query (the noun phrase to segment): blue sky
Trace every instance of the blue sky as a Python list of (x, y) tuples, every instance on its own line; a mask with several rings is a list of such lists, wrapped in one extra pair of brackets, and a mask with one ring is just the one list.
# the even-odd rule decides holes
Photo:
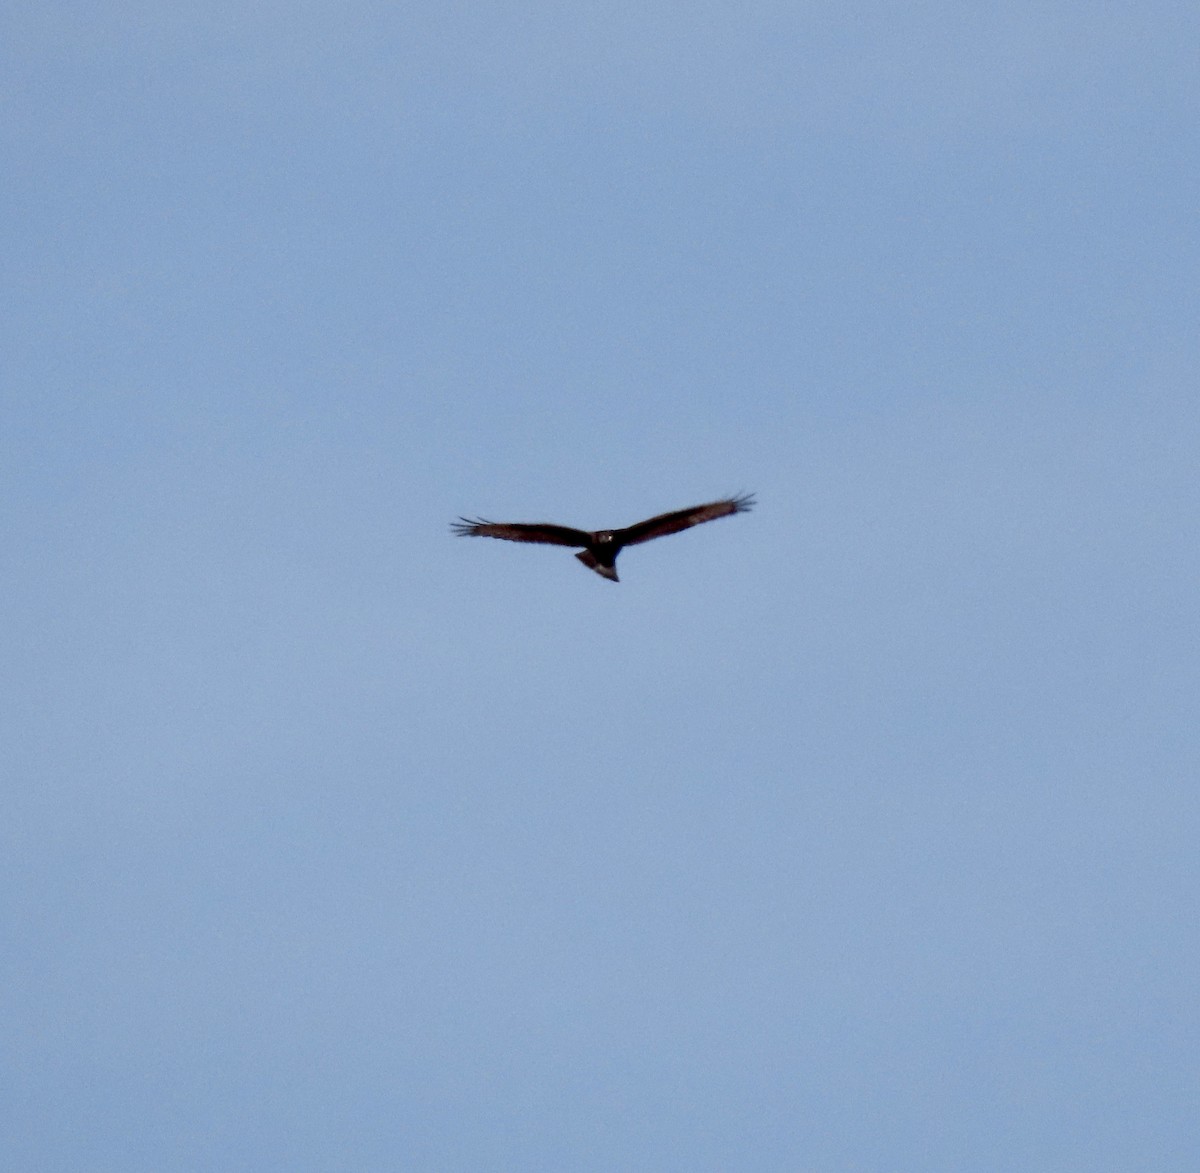
[[(1186, 4), (327, 4), (296, 5), (27, 4), (3, 17), (3, 346), (0, 433), (3, 940), (4, 1166), (48, 1171), (231, 1170), (1194, 1170), (1200, 1151), (1197, 550), (1200, 409), (1197, 11)], [(451, 538), (459, 513), (597, 528), (751, 489), (756, 511), (625, 552), (615, 587), (560, 550)]]

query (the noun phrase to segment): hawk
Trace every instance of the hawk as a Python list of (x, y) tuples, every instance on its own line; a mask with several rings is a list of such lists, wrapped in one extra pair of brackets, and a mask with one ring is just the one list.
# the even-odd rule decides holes
[(583, 548), (576, 556), (585, 565), (610, 581), (619, 582), (615, 567), (616, 557), (623, 548), (675, 533), (695, 525), (738, 513), (748, 512), (755, 504), (752, 493), (655, 516), (622, 529), (587, 531), (546, 523), (496, 523), (481, 519), (461, 518), (450, 527), (457, 536), (484, 536), (519, 542), (538, 543)]

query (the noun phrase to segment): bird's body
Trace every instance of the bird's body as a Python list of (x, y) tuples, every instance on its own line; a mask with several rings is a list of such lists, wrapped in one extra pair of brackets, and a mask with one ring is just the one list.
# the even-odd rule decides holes
[(700, 523), (750, 510), (754, 503), (753, 495), (745, 495), (656, 516), (622, 529), (587, 531), (546, 523), (495, 523), (480, 519), (462, 518), (451, 527), (458, 536), (486, 536), (513, 541), (559, 545), (584, 548), (575, 557), (609, 581), (619, 582), (615, 567), (616, 557), (625, 546), (637, 544), (680, 531)]
[(598, 531), (591, 534), (587, 548), (575, 556), (586, 566), (614, 582), (619, 581), (615, 568), (615, 559), (621, 548), (617, 542), (614, 531)]

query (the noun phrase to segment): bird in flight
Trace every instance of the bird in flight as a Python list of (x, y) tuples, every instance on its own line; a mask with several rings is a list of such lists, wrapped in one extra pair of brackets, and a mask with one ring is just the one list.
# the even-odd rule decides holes
[(519, 542), (539, 543), (583, 548), (576, 556), (586, 566), (613, 582), (619, 582), (615, 567), (616, 557), (623, 548), (675, 533), (695, 525), (738, 513), (748, 512), (754, 504), (753, 493), (655, 516), (622, 529), (591, 532), (547, 523), (495, 523), (482, 519), (463, 518), (452, 524), (452, 531), (459, 536), (484, 536)]

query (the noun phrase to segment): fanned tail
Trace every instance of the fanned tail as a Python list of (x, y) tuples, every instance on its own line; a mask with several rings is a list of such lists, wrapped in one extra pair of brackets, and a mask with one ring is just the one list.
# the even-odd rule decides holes
[(619, 582), (615, 566), (605, 566), (598, 561), (590, 550), (585, 550), (575, 555), (583, 564), (613, 582)]

